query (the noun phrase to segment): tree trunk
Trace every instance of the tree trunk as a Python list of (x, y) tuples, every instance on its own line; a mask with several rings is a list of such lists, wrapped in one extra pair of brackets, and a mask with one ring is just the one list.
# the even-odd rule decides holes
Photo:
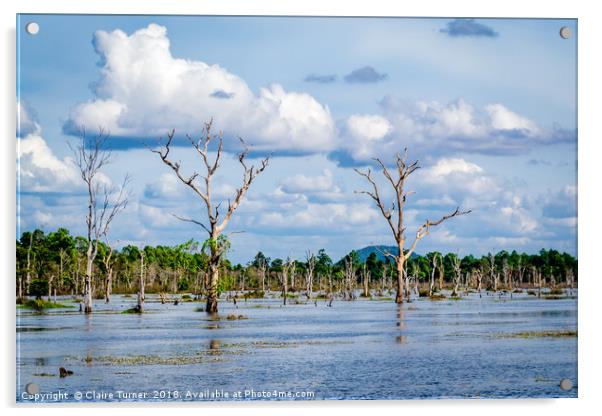
[(93, 253), (92, 241), (89, 241), (88, 245), (86, 267), (86, 272), (84, 280), (84, 290), (83, 295), (84, 309), (84, 313), (88, 314), (92, 312), (92, 272), (93, 262), (94, 258)]
[(210, 236), (210, 240), (213, 243), (210, 245), (209, 272), (208, 280), (209, 285), (207, 295), (206, 312), (212, 314), (218, 313), (218, 294), (219, 272), (219, 266), (221, 254), (217, 245), (218, 237), (217, 233), (213, 232)]
[(30, 237), (29, 246), (27, 252), (27, 267), (26, 282), (26, 286), (25, 290), (29, 295), (29, 288), (31, 281), (31, 255), (33, 240), (33, 232), (30, 233)]
[(137, 308), (139, 313), (142, 313), (144, 311), (145, 289), (144, 258), (144, 252), (141, 250), (140, 255), (141, 263), (140, 268), (139, 287), (137, 303)]
[(396, 263), (397, 281), (397, 290), (395, 303), (399, 304), (403, 303), (404, 287), (404, 265), (403, 252), (401, 255), (395, 258)]
[(110, 299), (112, 286), (112, 275), (113, 271), (111, 267), (107, 272), (106, 282), (105, 291), (105, 301), (106, 303), (110, 303)]
[(217, 291), (218, 287), (219, 271), (219, 256), (216, 255), (212, 248), (212, 254), (210, 258), (209, 265), (209, 286), (207, 295), (206, 312), (212, 314), (218, 312), (218, 295)]

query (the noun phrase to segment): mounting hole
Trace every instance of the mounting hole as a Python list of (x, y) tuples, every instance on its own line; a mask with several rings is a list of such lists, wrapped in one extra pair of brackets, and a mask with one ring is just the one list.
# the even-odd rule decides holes
[(571, 29), (567, 26), (562, 26), (559, 32), (561, 38), (566, 39), (570, 38), (571, 34)]
[(572, 389), (573, 385), (572, 381), (569, 379), (565, 379), (567, 378), (563, 379), (562, 379), (560, 383), (560, 388), (563, 390), (568, 391)]
[(40, 391), (39, 385), (35, 383), (28, 383), (25, 387), (25, 391), (29, 394), (38, 394)]
[(35, 22), (30, 22), (26, 24), (25, 29), (28, 34), (32, 35), (36, 35), (39, 31), (39, 25)]

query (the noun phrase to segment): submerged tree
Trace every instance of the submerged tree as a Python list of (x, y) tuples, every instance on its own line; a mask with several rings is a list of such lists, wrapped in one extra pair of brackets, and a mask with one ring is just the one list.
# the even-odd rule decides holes
[(128, 193), (126, 189), (130, 177), (127, 175), (118, 191), (108, 186), (101, 176), (101, 169), (111, 161), (112, 154), (106, 147), (108, 136), (101, 128), (98, 134), (90, 138), (82, 131), (79, 144), (71, 149), (75, 156), (75, 161), (86, 187), (88, 200), (86, 219), (87, 232), (86, 267), (83, 296), (84, 306), (84, 312), (87, 314), (92, 312), (92, 273), (93, 263), (97, 255), (100, 239), (107, 235), (110, 225), (118, 213), (127, 207), (128, 199)]
[(405, 149), (403, 156), (398, 153), (394, 164), (398, 174), (394, 177), (384, 163), (378, 158), (373, 159), (382, 169), (383, 174), (393, 189), (395, 196), (389, 209), (379, 193), (379, 188), (369, 169), (365, 172), (358, 169), (354, 170), (369, 182), (372, 187), (371, 191), (359, 191), (359, 193), (366, 194), (372, 198), (390, 227), (396, 243), (398, 254), (386, 253), (386, 255), (393, 258), (396, 264), (397, 280), (397, 286), (396, 303), (403, 303), (405, 267), (406, 262), (412, 254), (419, 240), (429, 234), (431, 228), (438, 225), (451, 218), (470, 213), (471, 211), (461, 211), (459, 207), (452, 212), (435, 221), (427, 220), (418, 229), (408, 250), (404, 251), (406, 240), (404, 220), (404, 207), (409, 193), (405, 190), (406, 179), (419, 168), (418, 161), (407, 162), (407, 149)]
[[(191, 189), (202, 202), (206, 209), (208, 225), (201, 221), (194, 219), (175, 216), (180, 220), (193, 223), (202, 227), (208, 234), (207, 244), (209, 248), (208, 266), (209, 270), (209, 285), (207, 293), (207, 299), (206, 312), (215, 314), (218, 310), (218, 296), (219, 264), (224, 252), (221, 237), (234, 212), (238, 207), (254, 179), (266, 169), (269, 157), (262, 160), (259, 167), (247, 165), (246, 160), (249, 150), (244, 141), (240, 139), (244, 147), (243, 151), (237, 157), (244, 170), (242, 184), (236, 191), (232, 201), (228, 200), (228, 206), (224, 216), (220, 219), (220, 210), (221, 202), (216, 204), (212, 195), (212, 180), (219, 166), (223, 148), (223, 141), (222, 134), (212, 135), (212, 121), (206, 123), (200, 138), (196, 139), (187, 135), (188, 139), (200, 157), (204, 171), (202, 174), (195, 171), (189, 177), (182, 174), (180, 162), (174, 162), (169, 156), (175, 133), (174, 129), (167, 134), (167, 143), (156, 150), (151, 148), (151, 151), (159, 155), (161, 160), (174, 171), (179, 180)], [(217, 148), (215, 158), (210, 161), (209, 144), (217, 138)], [(197, 181), (200, 177), (201, 181)]]

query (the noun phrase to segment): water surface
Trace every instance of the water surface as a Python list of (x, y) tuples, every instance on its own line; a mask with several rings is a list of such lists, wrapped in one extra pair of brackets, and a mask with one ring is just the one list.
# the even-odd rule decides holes
[[(27, 383), (38, 383), (41, 392), (68, 392), (70, 397), (58, 401), (75, 401), (74, 392), (99, 392), (99, 397), (81, 401), (221, 400), (225, 397), (203, 397), (215, 391), (227, 393), (231, 400), (234, 392), (242, 392), (245, 400), (266, 400), (256, 395), (289, 392), (292, 396), (270, 397), (266, 399), (300, 399), (307, 392), (313, 394), (312, 400), (331, 399), (368, 399), (577, 397), (577, 337), (539, 336), (541, 332), (577, 331), (577, 298), (545, 299), (518, 293), (514, 297), (470, 294), (459, 300), (434, 301), (420, 298), (400, 307), (389, 300), (334, 301), (331, 308), (324, 302), (282, 306), (278, 298), (220, 303), (219, 320), (194, 310), (205, 305), (194, 301), (163, 305), (150, 295), (143, 315), (121, 314), (135, 304), (135, 298), (115, 296), (111, 304), (96, 302), (92, 316), (81, 314), (77, 308), (57, 309), (41, 314), (21, 309), (17, 311), (17, 401), (28, 401), (21, 395)], [(118, 391), (146, 393), (146, 397), (102, 397)], [(568, 391), (561, 390), (558, 383), (565, 378), (572, 380), (573, 388)], [(60, 366), (74, 372), (65, 378), (57, 377)], [(243, 315), (249, 319), (227, 320), (229, 314)]]

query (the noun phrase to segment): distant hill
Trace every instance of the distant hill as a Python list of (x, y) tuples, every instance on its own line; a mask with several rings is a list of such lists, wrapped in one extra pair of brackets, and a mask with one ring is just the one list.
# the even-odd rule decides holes
[(368, 246), (358, 250), (356, 250), (361, 261), (361, 262), (365, 262), (368, 257), (371, 253), (375, 253), (378, 259), (384, 262), (386, 257), (383, 253), (387, 252), (395, 255), (399, 255), (399, 251), (397, 247), (394, 246), (378, 245), (376, 246)]
[[(397, 256), (399, 252), (396, 246), (376, 245), (373, 246), (368, 246), (358, 250), (356, 250), (361, 261), (365, 262), (368, 257), (371, 253), (375, 253), (378, 259), (384, 262), (386, 257), (383, 253), (387, 252)], [(417, 253), (413, 253), (411, 257), (413, 258), (419, 256)]]

